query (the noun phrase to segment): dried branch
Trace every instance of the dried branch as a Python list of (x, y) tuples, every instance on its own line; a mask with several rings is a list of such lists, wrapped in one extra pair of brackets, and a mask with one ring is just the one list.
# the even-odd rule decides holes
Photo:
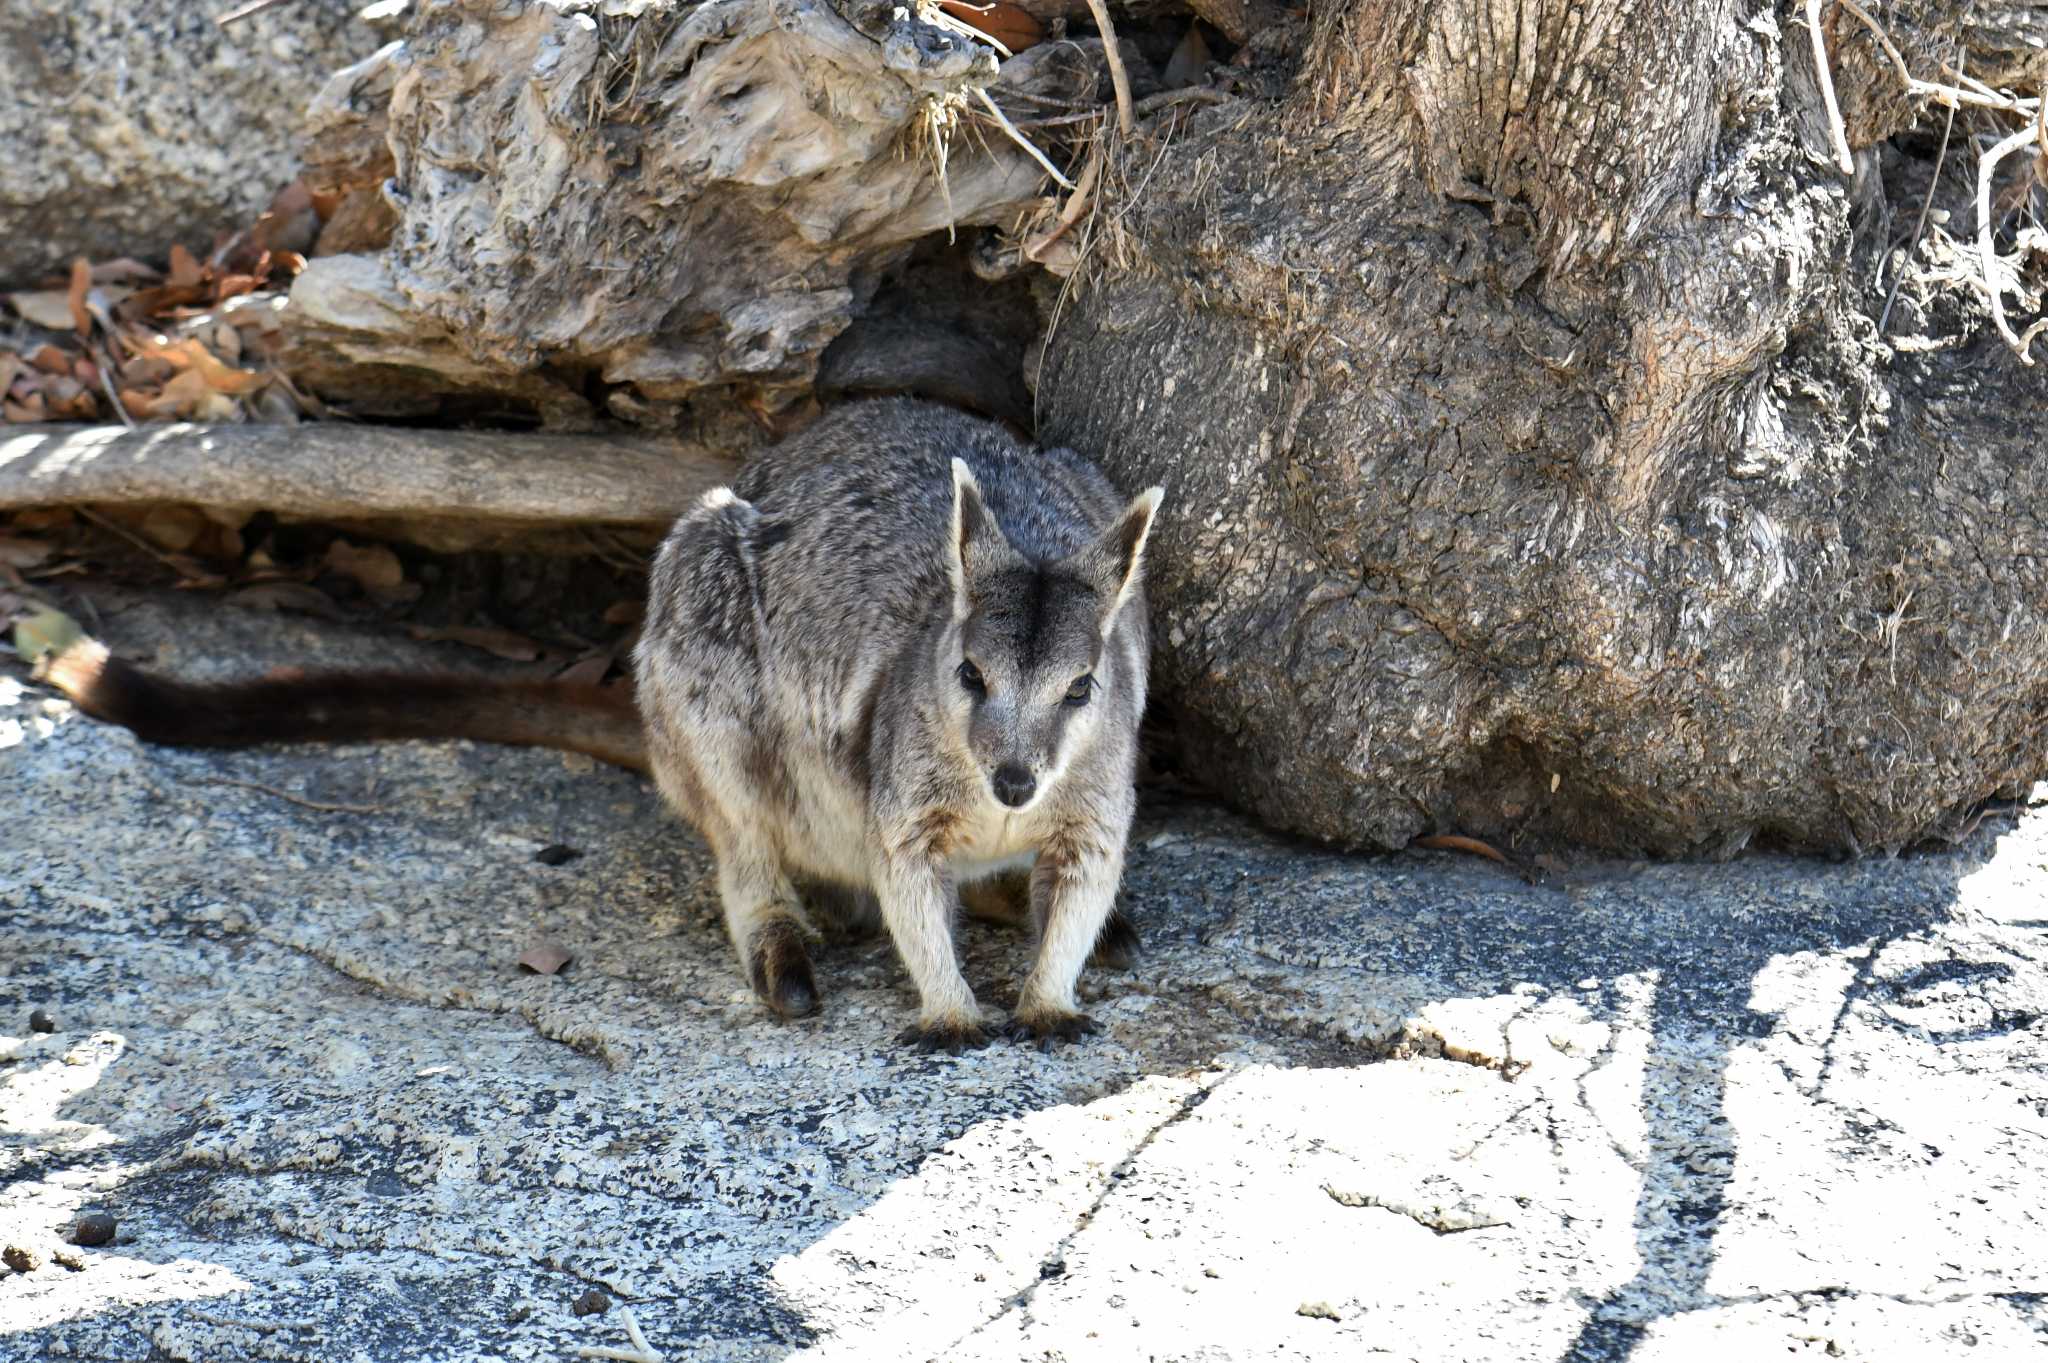
[(1132, 134), (1135, 121), (1128, 77), (1121, 59), (1119, 42), (1105, 0), (1087, 0), (1104, 44), (1104, 54), (1108, 65), (1117, 104), (1119, 135), (1127, 140)]
[(984, 89), (976, 89), (975, 94), (1007, 135), (1040, 165), (1043, 170), (1062, 187), (1070, 190), (1074, 189), (1074, 183), (1068, 179), (1016, 128)]
[(1843, 174), (1854, 174), (1854, 164), (1831, 75), (1830, 64), (1821, 27), (1821, 0), (1805, 0), (1806, 21), (1810, 36), (1816, 75), (1821, 91), (1839, 168)]
[(2018, 355), (2022, 363), (2031, 366), (2030, 345), (2043, 328), (2041, 322), (2031, 327), (2024, 338), (2013, 331), (2005, 316), (2002, 298), (2003, 289), (1998, 271), (2001, 260), (1994, 247), (1994, 221), (1991, 205), (1991, 188), (1996, 166), (2005, 157), (2043, 136), (2036, 126), (2031, 125), (2005, 138), (1984, 155), (1979, 166), (1977, 201), (1979, 254), (1994, 323), (2001, 335)]

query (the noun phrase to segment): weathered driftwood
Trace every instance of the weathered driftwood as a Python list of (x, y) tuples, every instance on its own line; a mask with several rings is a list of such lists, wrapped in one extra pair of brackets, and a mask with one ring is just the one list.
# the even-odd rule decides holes
[[(1205, 111), (1170, 147), (1146, 146), (1118, 178), (1149, 189), (1121, 203), (1094, 282), (1055, 329), (1039, 389), (1040, 434), (1099, 454), (1123, 485), (1169, 489), (1147, 562), (1161, 685), (1190, 768), (1272, 823), (1347, 844), (1398, 846), (1424, 831), (1550, 836), (1666, 854), (1728, 853), (1755, 840), (1823, 848), (1894, 848), (1964, 827), (1974, 806), (2048, 775), (2048, 366), (2024, 367), (1989, 328), (1976, 257), (1933, 221), (1880, 329), (1926, 188), (1944, 113), (1911, 99), (1870, 32), (1838, 6), (1825, 7), (1857, 174), (1841, 175), (1801, 12), (1659, 0), (1623, 10), (1362, 0), (1324, 10), (1296, 91), (1268, 109)], [(1899, 31), (1923, 75), (1967, 33), (1975, 52), (2040, 19), (2040, 6), (1937, 2)], [(1976, 158), (1960, 118), (1937, 205), (1969, 239)], [(1869, 144), (1918, 112), (1924, 133), (1908, 148)], [(2025, 191), (2016, 156), (2000, 188)]]
[(700, 396), (770, 412), (808, 395), (821, 355), (922, 237), (1010, 216), (1035, 201), (1044, 173), (1023, 149), (994, 129), (969, 131), (972, 91), (996, 79), (994, 50), (920, 22), (899, 6), (802, 0), (710, 0), (694, 5), (653, 2), (613, 18), (590, 6), (424, 0), (402, 47), (337, 79), (315, 110), (320, 178), (348, 185), (350, 146), (369, 163), (388, 150), (395, 159), (384, 195), (399, 216), (385, 248), (312, 260), (291, 296), (297, 373), (316, 390), (369, 411), (393, 400), (393, 377), (414, 397), (430, 387), (497, 395), (558, 425), (600, 414), (672, 426)]
[(573, 436), (418, 430), (332, 423), (295, 426), (41, 426), (0, 431), (0, 511), (47, 505), (140, 506), (173, 502), (239, 512), (271, 511), (291, 519), (374, 524), (438, 548), (545, 538), (551, 532), (591, 527), (657, 532), (704, 491), (725, 481), (733, 466), (674, 442), (649, 436)]

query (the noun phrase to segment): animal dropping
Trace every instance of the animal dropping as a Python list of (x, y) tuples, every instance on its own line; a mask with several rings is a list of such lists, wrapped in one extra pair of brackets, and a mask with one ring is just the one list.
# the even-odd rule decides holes
[(763, 1002), (783, 1018), (813, 1013), (821, 996), (808, 949), (824, 916), (884, 924), (920, 996), (907, 1042), (955, 1052), (985, 1043), (990, 1030), (959, 967), (952, 928), (959, 912), (1032, 927), (1039, 946), (1003, 1034), (1044, 1047), (1094, 1031), (1074, 992), (1085, 962), (1128, 958), (1137, 937), (1114, 907), (1135, 800), (1133, 778), (1147, 679), (1148, 629), (1141, 568), (1160, 488), (1124, 500), (1094, 465), (1071, 450), (1030, 447), (999, 426), (932, 403), (892, 399), (847, 405), (747, 463), (731, 486), (708, 494), (672, 528), (655, 559), (631, 691), (586, 683), (364, 673), (288, 676), (206, 687), (149, 675), (87, 638), (63, 644), (37, 670), (87, 711), (159, 743), (204, 746), (449, 736), (563, 748), (652, 773), (667, 801), (700, 832), (714, 855), (727, 932), (741, 970)]

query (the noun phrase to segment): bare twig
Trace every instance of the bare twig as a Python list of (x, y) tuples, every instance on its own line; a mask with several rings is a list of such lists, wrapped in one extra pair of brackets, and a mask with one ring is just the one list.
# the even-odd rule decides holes
[(1044, 251), (1060, 240), (1081, 218), (1088, 207), (1101, 169), (1102, 155), (1099, 143), (1091, 152), (1072, 193), (1060, 211), (1055, 225), (1041, 236), (1024, 244), (1022, 253), (1025, 259), (1037, 262)]
[(1062, 187), (1071, 190), (1075, 187), (1010, 121), (989, 95), (985, 89), (976, 89), (976, 95), (1006, 134), (1041, 166), (1048, 175)]
[(618, 1360), (622, 1363), (665, 1363), (663, 1356), (651, 1346), (642, 1332), (630, 1308), (621, 1303), (619, 1312), (631, 1343), (631, 1349), (619, 1349), (600, 1346), (589, 1346), (578, 1349), (578, 1357)]
[(1913, 83), (1913, 78), (1907, 68), (1903, 57), (1886, 32), (1855, 0), (1837, 0), (1842, 8), (1861, 21), (1871, 32), (1892, 60), (1903, 83), (1910, 87)]
[(1062, 115), (1016, 120), (1014, 126), (1021, 128), (1033, 128), (1068, 125), (1083, 122), (1099, 121), (1104, 115), (1106, 111), (1100, 107), (1079, 112)]
[[(1951, 102), (1947, 107), (1943, 135), (1932, 174), (1911, 241), (1907, 248), (1905, 259), (1895, 275), (1879, 320), (1880, 340), (1885, 336), (1890, 312), (1905, 273), (1905, 265), (1916, 255), (1927, 224), (1950, 142), (1957, 105)], [(1967, 59), (1959, 54), (1959, 61)]]
[(1183, 103), (1219, 104), (1228, 102), (1234, 98), (1231, 94), (1210, 86), (1189, 86), (1156, 93), (1137, 102), (1135, 109), (1137, 117), (1144, 118), (1162, 109)]
[(81, 506), (73, 508), (82, 518), (119, 537), (179, 573), (181, 577), (186, 576), (186, 569), (174, 558), (123, 526), (86, 507)]
[(101, 382), (102, 389), (111, 407), (113, 414), (126, 426), (132, 429), (137, 424), (117, 394), (112, 384), (110, 372), (112, 363), (111, 349), (97, 351), (93, 357)]
[(1996, 166), (2004, 158), (2035, 140), (2041, 135), (2032, 124), (2001, 141), (1982, 157), (1979, 166), (1977, 199), (1979, 256), (1994, 323), (2001, 335), (2026, 366), (2034, 364), (2030, 352), (2031, 341), (2043, 328), (2038, 323), (2023, 338), (2013, 331), (2005, 316), (1999, 270), (2001, 262), (1994, 245), (1994, 222), (1991, 206), (1991, 188)]
[(1806, 19), (1811, 41), (1816, 74), (1823, 98), (1839, 169), (1845, 175), (1854, 173), (1854, 161), (1846, 139), (1846, 133), (1832, 79), (1829, 60), (1821, 27), (1821, 0), (1805, 0)]
[(215, 21), (219, 26), (224, 27), (286, 2), (289, 0), (251, 0), (233, 10), (218, 16)]
[(1098, 27), (1116, 98), (1120, 136), (1127, 139), (1132, 135), (1135, 121), (1128, 77), (1121, 59), (1119, 43), (1105, 0), (1088, 0), (1089, 7)]
[(358, 805), (311, 800), (265, 784), (225, 777), (194, 777), (187, 784), (230, 786), (254, 790), (315, 811), (357, 814), (377, 814), (390, 812), (389, 807), (377, 805)]

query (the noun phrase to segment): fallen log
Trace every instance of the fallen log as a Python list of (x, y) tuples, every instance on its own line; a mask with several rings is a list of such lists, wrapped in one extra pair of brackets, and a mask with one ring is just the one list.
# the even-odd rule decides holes
[(238, 512), (270, 511), (288, 519), (376, 526), (387, 533), (445, 550), (511, 543), (537, 544), (588, 528), (657, 533), (702, 492), (724, 481), (734, 465), (679, 442), (646, 435), (515, 434), (334, 424), (210, 426), (179, 424), (130, 429), (116, 426), (41, 426), (0, 435), (0, 512), (53, 504), (130, 507), (172, 503)]

